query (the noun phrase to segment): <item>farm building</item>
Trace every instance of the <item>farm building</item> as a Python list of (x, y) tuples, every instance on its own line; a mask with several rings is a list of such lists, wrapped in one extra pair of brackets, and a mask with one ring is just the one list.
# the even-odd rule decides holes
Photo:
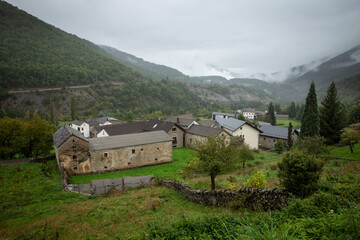
[[(271, 125), (261, 125), (261, 131), (259, 139), (259, 146), (262, 148), (267, 149), (273, 149), (278, 140), (287, 141), (288, 137), (288, 129), (286, 128), (273, 126)], [(297, 130), (293, 130), (292, 135), (292, 136), (294, 143), (297, 141), (299, 135)]]
[(220, 128), (214, 128), (197, 125), (193, 125), (188, 129), (185, 130), (185, 147), (190, 148), (196, 148), (196, 144), (199, 142), (204, 142), (206, 141), (208, 137), (213, 137), (224, 136), (226, 141), (230, 142), (230, 134), (224, 131)]
[(58, 131), (53, 134), (56, 156), (59, 168), (63, 176), (67, 177), (78, 174), (83, 174), (113, 171), (163, 163), (172, 162), (172, 138), (163, 131), (146, 132), (113, 136), (102, 138), (93, 138), (87, 139), (78, 131), (66, 126), (62, 126)]

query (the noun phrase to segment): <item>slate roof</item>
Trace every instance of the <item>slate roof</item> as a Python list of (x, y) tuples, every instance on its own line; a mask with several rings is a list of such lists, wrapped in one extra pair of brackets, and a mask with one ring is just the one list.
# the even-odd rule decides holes
[(53, 135), (53, 139), (54, 143), (57, 148), (59, 147), (68, 139), (73, 135), (88, 142), (88, 139), (85, 137), (78, 131), (66, 125), (56, 131)]
[(210, 137), (208, 136), (214, 137), (218, 136), (223, 130), (219, 128), (213, 128), (204, 126), (196, 125), (192, 125), (190, 128), (185, 130), (187, 134), (188, 133), (189, 133), (206, 137)]
[(187, 127), (195, 120), (192, 114), (183, 114), (185, 115), (180, 115), (171, 117), (167, 119), (167, 121), (175, 123), (182, 127)]
[(110, 136), (120, 135), (136, 133), (144, 132), (144, 129), (147, 123), (146, 121), (139, 121), (141, 122), (137, 122), (122, 124), (117, 124), (107, 125), (95, 127), (95, 129), (97, 132), (98, 133), (102, 130), (104, 129), (108, 134)]
[(288, 129), (286, 128), (269, 125), (262, 125), (261, 128), (262, 133), (260, 133), (260, 136), (266, 136), (270, 137), (279, 138), (286, 140), (287, 140), (288, 136)]
[(250, 125), (248, 126), (252, 127), (260, 132), (261, 132), (261, 130), (257, 128), (245, 121), (236, 119), (234, 118), (230, 118), (226, 119), (221, 117), (217, 117), (215, 121), (221, 127), (227, 128), (228, 129), (232, 131), (238, 130), (237, 129), (245, 124)]
[(162, 130), (166, 132), (168, 132), (173, 126), (178, 125), (172, 122), (166, 121), (165, 121), (154, 119), (147, 121), (147, 123), (144, 128), (144, 131), (155, 131)]
[(213, 120), (201, 120), (203, 121), (198, 121), (198, 122), (201, 126), (212, 127), (215, 123), (215, 121)]
[(99, 138), (93, 138), (89, 139), (90, 145), (90, 150), (96, 151), (99, 150), (114, 149), (133, 146), (137, 146), (142, 145), (155, 143), (172, 141), (171, 137), (163, 131), (154, 131), (152, 132), (146, 132), (129, 134), (114, 136)]
[(253, 108), (244, 108), (243, 107), (242, 112), (255, 112), (255, 109)]
[(83, 124), (84, 122), (79, 120), (75, 120), (71, 123), (78, 126), (79, 126)]

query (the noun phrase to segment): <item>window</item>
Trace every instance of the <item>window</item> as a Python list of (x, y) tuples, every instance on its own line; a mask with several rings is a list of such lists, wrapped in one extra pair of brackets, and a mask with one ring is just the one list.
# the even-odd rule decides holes
[(266, 138), (263, 139), (266, 140)]
[(141, 148), (141, 151), (143, 151), (143, 148)]
[(104, 166), (104, 169), (107, 169), (107, 166)]
[(73, 155), (73, 160), (76, 160), (77, 158), (77, 156), (75, 155)]
[(82, 128), (82, 132), (84, 129), (85, 128)]
[(76, 166), (72, 169), (77, 170), (77, 167)]
[(240, 127), (240, 130), (242, 130), (242, 127)]
[(108, 156), (108, 152), (104, 152), (103, 156), (105, 157), (103, 158), (107, 158)]
[(172, 131), (175, 132), (176, 131), (176, 127), (172, 128)]
[(155, 158), (155, 161), (159, 160), (157, 159), (159, 158)]
[(157, 150), (159, 150), (159, 147), (157, 147)]
[(273, 142), (276, 142), (276, 140), (273, 140)]
[(135, 154), (135, 149), (132, 149), (132, 154)]
[(80, 127), (76, 128), (79, 130), (77, 131), (80, 131)]
[(177, 144), (177, 137), (175, 137), (171, 138), (173, 139), (172, 143), (175, 144)]
[(75, 139), (73, 139), (72, 141), (74, 144), (75, 140)]
[(128, 162), (128, 165), (130, 165), (130, 162)]

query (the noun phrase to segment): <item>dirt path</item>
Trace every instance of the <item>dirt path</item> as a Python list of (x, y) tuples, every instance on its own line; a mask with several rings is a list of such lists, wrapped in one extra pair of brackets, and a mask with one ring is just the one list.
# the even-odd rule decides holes
[[(8, 93), (11, 94), (24, 93), (28, 93), (37, 91), (41, 92), (48, 91), (58, 91), (64, 89), (61, 87), (58, 87), (54, 88), (40, 88), (24, 90), (9, 90)], [(91, 87), (92, 84), (86, 84), (88, 85), (71, 86), (65, 88), (67, 89), (76, 89), (87, 88)], [(113, 82), (112, 85), (120, 86), (124, 84), (125, 83)]]

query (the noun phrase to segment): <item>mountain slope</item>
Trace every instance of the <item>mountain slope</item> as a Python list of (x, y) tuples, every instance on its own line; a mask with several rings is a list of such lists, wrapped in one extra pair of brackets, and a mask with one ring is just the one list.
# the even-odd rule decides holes
[(308, 89), (311, 82), (314, 81), (317, 89), (320, 89), (328, 87), (332, 81), (337, 82), (356, 75), (360, 73), (360, 45), (355, 47), (325, 62), (321, 64), (313, 70), (309, 71), (298, 77), (287, 80), (286, 83), (292, 84), (295, 88), (301, 91), (305, 91)]
[(62, 86), (93, 83), (97, 81), (104, 82), (117, 81), (124, 82), (134, 79), (141, 79), (140, 75), (135, 73), (130, 69), (121, 64), (90, 49), (80, 41), (73, 41), (77, 37), (66, 33), (22, 11), (3, 1), (0, 2), (0, 84), (3, 88), (26, 87), (57, 86)]

